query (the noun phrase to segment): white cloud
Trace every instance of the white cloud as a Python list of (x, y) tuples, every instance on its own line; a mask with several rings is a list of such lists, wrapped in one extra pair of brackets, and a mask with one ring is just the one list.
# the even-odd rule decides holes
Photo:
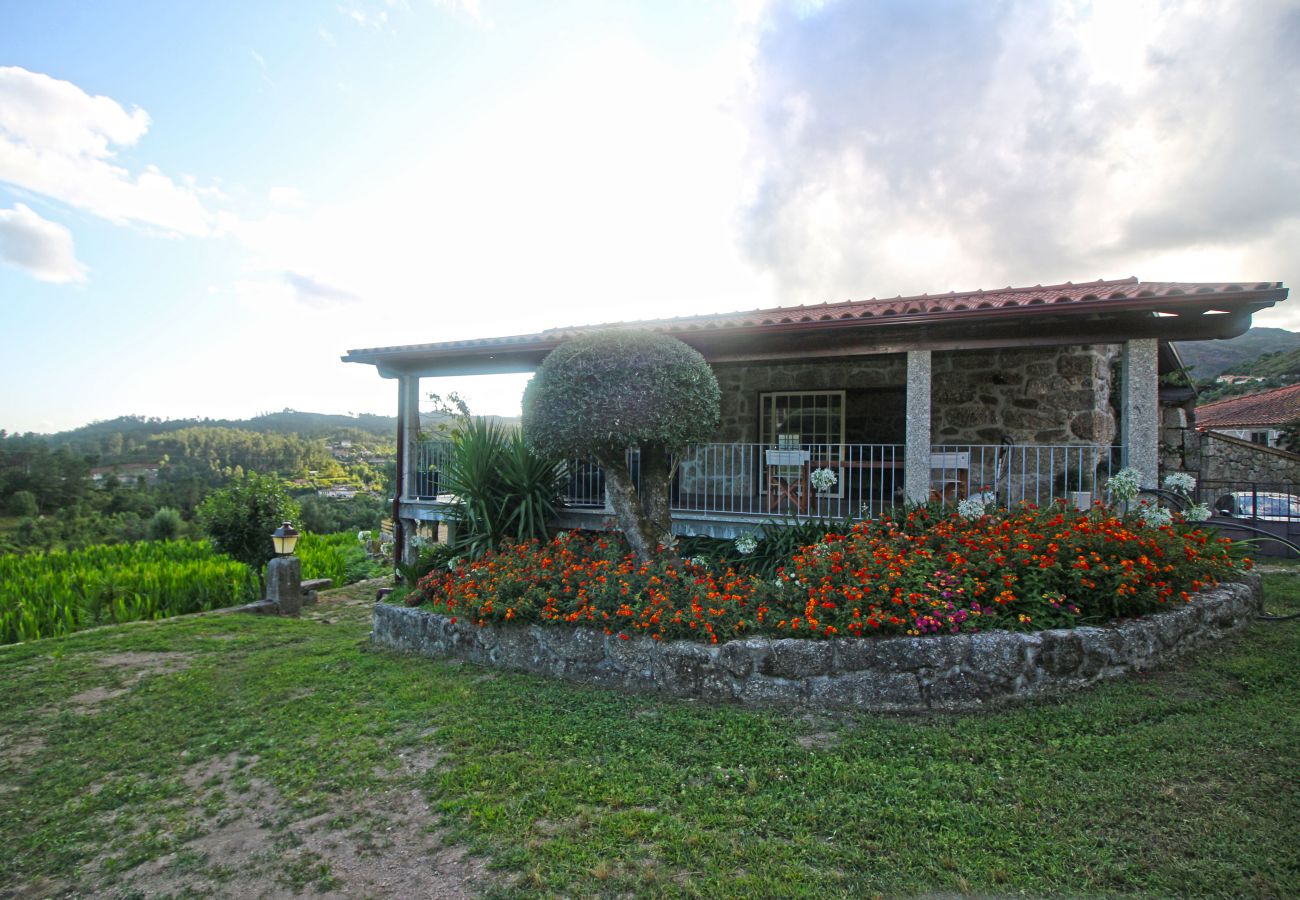
[(1165, 4), (1127, 0), (914, 4), (841, 2), (770, 7), (756, 22), (750, 101), (754, 184), (741, 229), (750, 257), (774, 275), (787, 302), (1135, 275), (1146, 279), (1300, 280), (1300, 263), (1277, 237), (1300, 223), (1300, 9), (1290, 1)]
[(39, 280), (55, 283), (83, 282), (87, 279), (85, 266), (77, 260), (71, 233), (66, 227), (43, 218), (23, 204), (17, 203), (12, 209), (0, 210), (0, 259), (26, 270)]
[(212, 234), (214, 219), (195, 187), (172, 179), (152, 165), (134, 174), (114, 162), (116, 148), (133, 146), (147, 131), (151, 122), (146, 111), (136, 108), (129, 112), (109, 97), (90, 95), (74, 84), (17, 67), (0, 67), (0, 180), (63, 202), (115, 223), (150, 227), (174, 234), (201, 235)]

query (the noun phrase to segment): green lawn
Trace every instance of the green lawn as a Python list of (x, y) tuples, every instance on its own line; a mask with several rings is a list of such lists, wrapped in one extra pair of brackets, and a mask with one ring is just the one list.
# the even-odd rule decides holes
[[(221, 614), (99, 630), (0, 650), (0, 894), (247, 895), (279, 890), (413, 896), (434, 886), (480, 893), (871, 896), (958, 892), (990, 894), (1297, 896), (1300, 886), (1300, 622), (1258, 625), (1180, 666), (1059, 700), (984, 715), (810, 717), (630, 696), (365, 649), (366, 607), (337, 592), (302, 621)], [(1273, 609), (1300, 609), (1293, 569), (1265, 576)]]

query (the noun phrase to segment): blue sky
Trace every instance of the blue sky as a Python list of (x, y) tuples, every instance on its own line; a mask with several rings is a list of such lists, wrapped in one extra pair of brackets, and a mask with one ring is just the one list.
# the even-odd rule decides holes
[[(0, 429), (50, 431), (121, 414), (234, 417), (283, 408), (392, 413), (396, 388), (338, 355), (358, 347), (527, 332), (550, 326), (888, 295), (1133, 275), (1149, 280), (1300, 280), (1300, 5), (1276, 0), (1234, 3), (940, 2), (436, 2), (429, 0), (208, 4), (0, 2)], [(521, 378), (426, 381), (427, 390), (459, 389), (479, 412), (515, 412)], [(1289, 303), (1256, 323), (1300, 327)]]

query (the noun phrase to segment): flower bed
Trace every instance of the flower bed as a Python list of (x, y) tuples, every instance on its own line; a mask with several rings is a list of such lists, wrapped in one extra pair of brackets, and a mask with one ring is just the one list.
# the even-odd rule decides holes
[(657, 641), (685, 638), (712, 644), (751, 634), (822, 639), (851, 636), (957, 634), (997, 629), (1024, 632), (1092, 624), (1138, 616), (1183, 604), (1198, 590), (1235, 576), (1250, 561), (1233, 559), (1230, 542), (1176, 516), (1168, 525), (1152, 526), (1138, 511), (1124, 516), (1100, 505), (1082, 513), (1062, 506), (973, 515), (929, 507), (861, 523), (796, 552), (775, 578), (764, 579), (744, 571), (743, 559), (713, 564), (693, 559), (678, 567), (668, 558), (638, 564), (616, 537), (567, 534), (546, 543), (531, 542), (506, 548), (425, 578), (408, 602), (480, 626), (492, 623), (593, 626), (623, 640), (642, 635)]

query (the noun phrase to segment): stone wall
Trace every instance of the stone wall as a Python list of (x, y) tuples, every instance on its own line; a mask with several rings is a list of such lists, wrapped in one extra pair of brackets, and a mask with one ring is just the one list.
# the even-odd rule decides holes
[(1183, 435), (1186, 451), (1184, 455), (1188, 468), (1203, 482), (1254, 482), (1268, 484), (1285, 483), (1300, 484), (1300, 455), (1211, 432), (1198, 432), (1187, 430)]
[[(1004, 435), (1019, 444), (1112, 443), (1116, 425), (1110, 405), (1111, 366), (1119, 351), (1115, 345), (938, 352), (933, 354), (932, 431), (935, 443), (998, 443)], [(902, 401), (906, 371), (904, 354), (831, 361), (717, 366), (715, 370), (722, 393), (721, 423), (713, 439), (717, 442), (758, 442), (759, 394), (768, 391), (846, 390), (846, 440), (850, 443), (902, 443), (904, 423)]]
[(1031, 633), (991, 632), (918, 638), (806, 640), (753, 637), (711, 646), (684, 641), (658, 643), (647, 637), (622, 638), (593, 629), (528, 625), (476, 625), (432, 612), (380, 603), (374, 609), (371, 642), (382, 647), (624, 690), (749, 705), (869, 711), (969, 710), (1000, 702), (1070, 690), (1151, 667), (1207, 641), (1247, 627), (1261, 606), (1259, 577), (1249, 576), (1242, 582), (1201, 591), (1189, 603), (1166, 612), (1102, 628), (1092, 627)]
[[(1004, 437), (1015, 444), (1111, 444), (1117, 428), (1110, 402), (1112, 361), (1118, 356), (1117, 345), (936, 352), (932, 358), (932, 444), (998, 444)], [(754, 445), (766, 439), (759, 434), (759, 396), (769, 391), (845, 390), (845, 442), (852, 444), (902, 444), (905, 439), (905, 354), (892, 354), (827, 361), (716, 366), (715, 371), (721, 390), (721, 422), (711, 441)], [(688, 454), (680, 460), (679, 483), (683, 492), (716, 496), (750, 496), (762, 469), (761, 450), (753, 445), (743, 450), (709, 449)]]

